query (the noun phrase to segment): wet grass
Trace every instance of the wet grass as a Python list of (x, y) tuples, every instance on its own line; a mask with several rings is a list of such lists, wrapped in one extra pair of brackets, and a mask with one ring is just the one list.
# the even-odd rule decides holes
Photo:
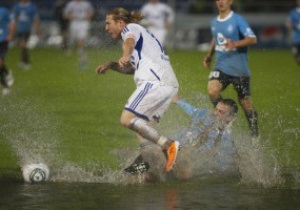
[[(28, 71), (18, 69), (18, 49), (11, 49), (7, 58), (7, 64), (14, 71), (15, 82), (10, 96), (0, 98), (0, 109), (1, 113), (0, 124), (0, 171), (7, 169), (11, 171), (18, 170), (20, 158), (13, 147), (17, 137), (12, 133), (21, 133), (30, 136), (34, 135), (34, 139), (44, 138), (41, 142), (54, 141), (58, 145), (53, 152), (59, 153), (59, 162), (73, 162), (87, 168), (92, 164), (108, 166), (115, 168), (119, 166), (117, 158), (111, 154), (113, 150), (124, 147), (137, 147), (134, 133), (124, 128), (119, 125), (119, 117), (126, 101), (135, 88), (133, 77), (108, 71), (105, 75), (97, 76), (94, 70), (97, 65), (105, 61), (116, 60), (120, 55), (120, 51), (114, 50), (89, 50), (89, 65), (87, 70), (79, 70), (76, 53), (72, 52), (68, 56), (56, 49), (36, 49), (31, 51), (32, 63), (32, 69)], [(276, 151), (276, 156), (285, 169), (299, 167), (300, 153), (299, 137), (300, 133), (300, 93), (299, 89), (300, 69), (293, 61), (290, 51), (284, 50), (251, 50), (249, 58), (252, 74), (252, 91), (255, 105), (259, 114), (261, 135), (263, 141), (270, 142), (272, 149)], [(170, 51), (169, 54), (180, 83), (180, 95), (196, 105), (202, 104), (198, 97), (200, 93), (206, 95), (206, 88), (208, 71), (202, 68), (201, 64), (204, 53), (193, 51)], [(168, 127), (167, 134), (172, 135), (180, 122), (172, 123), (168, 120), (162, 123), (162, 128)], [(167, 114), (165, 119), (172, 119), (172, 115), (183, 114), (173, 105)], [(242, 112), (239, 112), (238, 123), (247, 130), (246, 120)], [(236, 93), (229, 87), (224, 93), (225, 97), (236, 99)]]

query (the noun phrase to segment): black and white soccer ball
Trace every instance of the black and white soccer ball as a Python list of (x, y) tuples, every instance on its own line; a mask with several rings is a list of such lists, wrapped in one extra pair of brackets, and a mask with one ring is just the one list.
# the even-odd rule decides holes
[(47, 165), (43, 163), (29, 163), (31, 164), (26, 164), (23, 166), (22, 167), (23, 177), (25, 182), (30, 183), (38, 183), (47, 181), (49, 178), (50, 171)]

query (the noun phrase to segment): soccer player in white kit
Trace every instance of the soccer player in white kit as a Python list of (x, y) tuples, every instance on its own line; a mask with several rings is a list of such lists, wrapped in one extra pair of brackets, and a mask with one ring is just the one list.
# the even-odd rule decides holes
[(64, 13), (65, 18), (69, 20), (70, 22), (70, 38), (71, 40), (76, 42), (77, 51), (79, 58), (79, 68), (83, 69), (86, 68), (87, 64), (87, 57), (84, 49), (85, 47), (85, 41), (89, 34), (90, 24), (91, 20), (94, 15), (94, 9), (92, 5), (89, 1), (83, 0), (71, 0), (66, 6)]
[(121, 115), (120, 121), (122, 125), (134, 131), (143, 138), (162, 147), (162, 150), (166, 156), (167, 160), (166, 171), (170, 171), (176, 159), (179, 148), (179, 142), (171, 140), (160, 134), (151, 126), (151, 122), (159, 120), (167, 109), (172, 101), (172, 97), (177, 94), (179, 85), (168, 58), (164, 53), (163, 47), (153, 34), (149, 32), (143, 27), (137, 23), (143, 18), (139, 13), (130, 13), (123, 8), (116, 8), (107, 12), (106, 19), (106, 31), (115, 39), (123, 39), (122, 49), (124, 53), (118, 62), (111, 62), (105, 63), (97, 67), (96, 71), (101, 74), (110, 69), (126, 74), (134, 74), (134, 78), (137, 88), (130, 97)]
[(160, 0), (149, 0), (148, 3), (144, 4), (144, 5), (141, 10), (141, 13), (144, 18), (142, 19), (140, 23), (148, 29), (160, 42), (163, 46), (164, 46), (166, 38), (168, 31), (171, 27), (173, 25), (174, 19), (174, 13), (171, 7), (164, 3), (160, 2), (158, 1)]

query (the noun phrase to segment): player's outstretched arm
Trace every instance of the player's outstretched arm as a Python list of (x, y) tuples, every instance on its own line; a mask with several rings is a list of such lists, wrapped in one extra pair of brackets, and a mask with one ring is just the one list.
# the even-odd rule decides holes
[(211, 64), (212, 58), (213, 54), (214, 56), (215, 48), (215, 41), (216, 40), (212, 39), (210, 47), (208, 52), (203, 61), (203, 65), (205, 68), (209, 68)]
[(225, 45), (225, 47), (229, 50), (234, 50), (235, 48), (242, 47), (246, 47), (257, 43), (257, 38), (255, 37), (247, 37), (243, 39), (242, 40), (236, 41), (235, 42), (230, 39), (227, 39), (227, 41)]
[(124, 67), (121, 67), (118, 62), (110, 62), (103, 64), (99, 66), (96, 68), (96, 72), (99, 74), (104, 74), (107, 70), (111, 69), (116, 71), (120, 73), (127, 74), (134, 74), (135, 69), (133, 65), (131, 63), (127, 63)]

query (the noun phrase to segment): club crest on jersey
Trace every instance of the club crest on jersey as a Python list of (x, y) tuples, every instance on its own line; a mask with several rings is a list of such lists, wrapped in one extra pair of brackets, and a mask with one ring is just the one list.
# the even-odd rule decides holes
[(217, 36), (218, 43), (219, 45), (223, 45), (227, 43), (227, 41), (223, 34), (222, 33), (218, 33)]

